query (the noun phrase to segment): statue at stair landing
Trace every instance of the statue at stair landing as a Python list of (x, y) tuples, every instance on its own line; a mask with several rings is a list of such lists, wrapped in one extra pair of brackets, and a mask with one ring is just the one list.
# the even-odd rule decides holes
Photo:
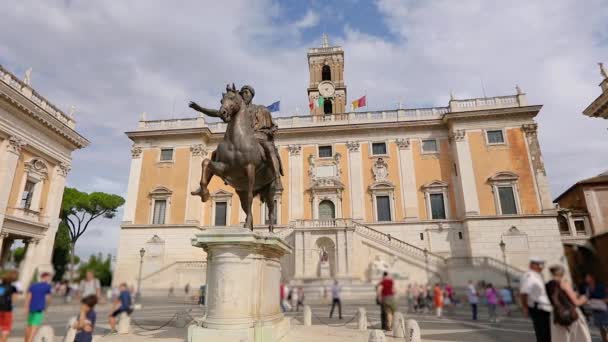
[(387, 262), (382, 259), (380, 255), (376, 255), (370, 266), (371, 270), (371, 279), (381, 279), (384, 272), (389, 272), (390, 270), (390, 266)]
[(320, 248), (319, 255), (319, 274), (320, 278), (329, 278), (331, 277), (331, 273), (329, 261), (329, 255), (326, 248), (324, 246)]

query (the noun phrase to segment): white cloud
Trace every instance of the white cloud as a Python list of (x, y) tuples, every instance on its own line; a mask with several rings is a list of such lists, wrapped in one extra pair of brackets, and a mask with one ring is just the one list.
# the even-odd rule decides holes
[(310, 28), (316, 26), (319, 22), (320, 19), (318, 14), (316, 14), (313, 10), (309, 10), (303, 17), (295, 22), (293, 26), (299, 30)]

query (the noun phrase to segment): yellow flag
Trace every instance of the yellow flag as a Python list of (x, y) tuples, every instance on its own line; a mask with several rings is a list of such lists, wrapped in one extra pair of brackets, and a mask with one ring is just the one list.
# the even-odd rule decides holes
[(359, 101), (357, 100), (353, 101), (352, 102), (352, 110), (356, 110), (358, 107)]

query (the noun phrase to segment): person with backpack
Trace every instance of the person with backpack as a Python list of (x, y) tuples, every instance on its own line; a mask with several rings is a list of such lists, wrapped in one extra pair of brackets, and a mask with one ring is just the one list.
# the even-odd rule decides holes
[(591, 342), (590, 332), (584, 317), (579, 307), (587, 302), (587, 296), (578, 296), (571, 286), (564, 278), (565, 268), (560, 265), (553, 265), (549, 269), (553, 279), (546, 284), (546, 292), (553, 307), (552, 316), (551, 332), (552, 342)]
[(0, 331), (1, 329), (0, 341), (5, 342), (7, 341), (12, 329), (13, 315), (12, 316), (13, 303), (19, 293), (18, 289), (13, 284), (18, 278), (18, 273), (13, 270), (8, 270), (2, 276), (2, 284), (0, 284)]

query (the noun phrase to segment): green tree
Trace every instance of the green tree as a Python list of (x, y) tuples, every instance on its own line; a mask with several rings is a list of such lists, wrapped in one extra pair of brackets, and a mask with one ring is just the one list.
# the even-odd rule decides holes
[(52, 261), (55, 271), (54, 277), (53, 281), (58, 281), (62, 280), (67, 269), (67, 267), (70, 262), (70, 238), (69, 229), (67, 225), (62, 221), (59, 225), (57, 233), (55, 237), (54, 248), (52, 257)]
[(75, 245), (78, 240), (87, 230), (91, 222), (101, 216), (110, 219), (116, 215), (117, 209), (123, 205), (125, 201), (121, 196), (99, 192), (86, 193), (73, 188), (67, 187), (64, 191), (62, 206), (60, 214), (61, 221), (67, 225), (70, 239), (70, 282), (73, 282), (74, 260), (74, 255)]
[(112, 255), (108, 254), (104, 261), (104, 259), (101, 253), (97, 255), (91, 255), (86, 263), (83, 263), (79, 266), (78, 271), (79, 279), (84, 279), (87, 271), (91, 271), (94, 273), (95, 277), (99, 279), (102, 286), (110, 286), (112, 281), (111, 262), (111, 256)]
[(26, 248), (24, 247), (18, 247), (14, 249), (12, 253), (13, 255), (13, 260), (17, 266), (18, 266), (25, 257)]

